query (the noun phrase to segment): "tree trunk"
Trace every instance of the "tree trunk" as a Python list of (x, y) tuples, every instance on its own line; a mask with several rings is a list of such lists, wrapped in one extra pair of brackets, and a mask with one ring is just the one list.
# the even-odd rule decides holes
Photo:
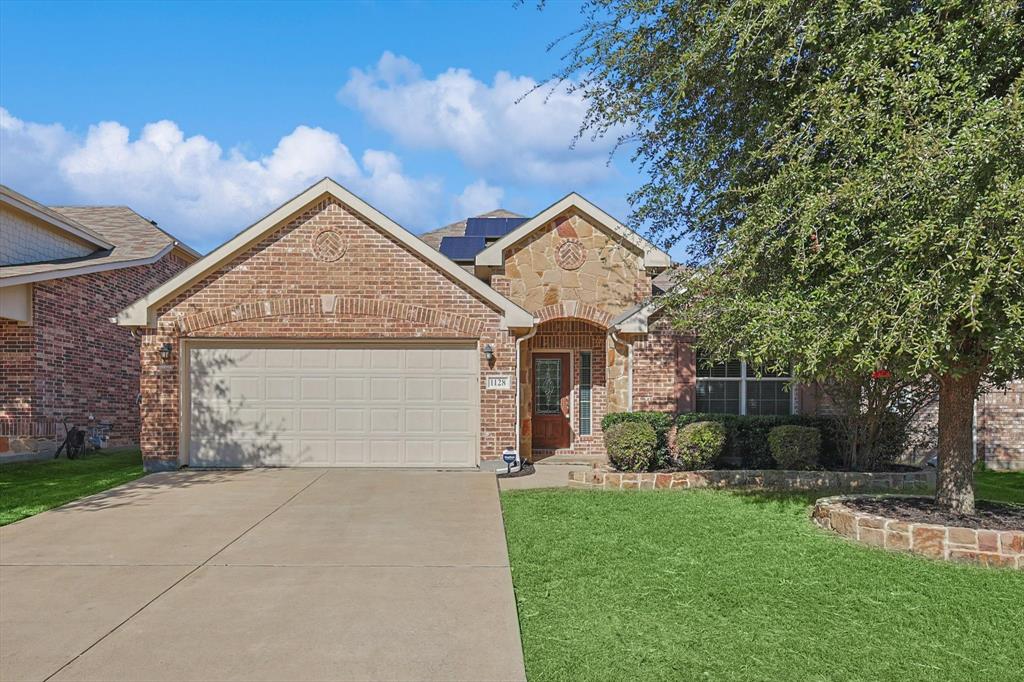
[(974, 400), (980, 379), (980, 372), (973, 372), (957, 377), (946, 375), (939, 378), (938, 453), (937, 489), (935, 499), (937, 504), (955, 513), (969, 515), (975, 513), (973, 472), (973, 416)]

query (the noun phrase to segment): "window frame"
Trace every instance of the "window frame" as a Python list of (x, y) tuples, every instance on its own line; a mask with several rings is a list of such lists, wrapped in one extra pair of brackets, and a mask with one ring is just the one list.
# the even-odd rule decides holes
[[(579, 420), (578, 425), (579, 435), (584, 436), (592, 435), (593, 431), (592, 397), (593, 377), (593, 355), (591, 351), (580, 351), (579, 386)], [(584, 369), (587, 376), (584, 382)], [(586, 389), (586, 396), (583, 394)]]
[[(780, 382), (791, 384), (793, 380), (792, 375), (765, 377), (758, 378), (755, 373), (748, 374), (748, 362), (740, 359), (740, 377), (726, 377), (700, 376), (700, 354), (695, 352), (695, 386), (704, 381), (730, 381), (739, 382), (739, 412), (735, 413), (740, 416), (747, 416), (747, 388), (748, 382), (761, 382), (765, 381)], [(789, 391), (789, 415), (796, 414), (796, 392), (792, 385)], [(694, 410), (697, 411), (697, 397), (695, 393)]]

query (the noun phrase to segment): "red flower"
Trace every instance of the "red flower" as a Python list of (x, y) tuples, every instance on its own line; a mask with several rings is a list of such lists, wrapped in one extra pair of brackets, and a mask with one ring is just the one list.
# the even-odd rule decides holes
[(871, 377), (874, 380), (891, 378), (892, 374), (889, 370), (881, 369), (872, 372)]

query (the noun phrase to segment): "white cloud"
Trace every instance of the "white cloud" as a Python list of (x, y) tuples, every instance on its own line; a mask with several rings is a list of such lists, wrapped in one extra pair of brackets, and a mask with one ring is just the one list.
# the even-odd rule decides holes
[(454, 203), (457, 217), (472, 217), (500, 207), (504, 194), (503, 188), (490, 185), (482, 178), (466, 186), (462, 193), (455, 198)]
[(607, 177), (612, 172), (606, 161), (619, 130), (595, 142), (585, 137), (571, 150), (570, 146), (588, 107), (580, 92), (571, 93), (565, 83), (552, 90), (547, 85), (531, 93), (538, 83), (532, 78), (499, 71), (490, 85), (474, 78), (467, 69), (449, 69), (432, 79), (424, 77), (419, 66), (406, 58), (386, 51), (375, 66), (366, 70), (354, 69), (338, 94), (339, 100), (355, 107), (374, 124), (410, 147), (451, 150), (470, 168), (494, 178), (526, 184), (564, 182), (581, 185)]
[(128, 128), (118, 122), (104, 122), (91, 126), (84, 137), (73, 135), (58, 124), (44, 125), (21, 121), (0, 107), (0, 181), (32, 197), (82, 203), (125, 203), (203, 249), (213, 246), (324, 176), (331, 176), (406, 226), (426, 227), (434, 224), (442, 187), (438, 181), (404, 176), (399, 158), (389, 152), (367, 150), (358, 164), (338, 135), (320, 128), (299, 126), (280, 140), (269, 155), (251, 159), (235, 148), (225, 152), (219, 144), (201, 135), (187, 136), (174, 122), (165, 120), (146, 125), (134, 140)]

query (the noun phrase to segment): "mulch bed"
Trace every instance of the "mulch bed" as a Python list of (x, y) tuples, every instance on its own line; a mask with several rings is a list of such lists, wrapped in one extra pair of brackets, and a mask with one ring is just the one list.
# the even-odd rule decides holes
[(982, 501), (976, 502), (976, 516), (965, 516), (948, 512), (938, 507), (932, 499), (915, 497), (865, 497), (844, 500), (843, 504), (859, 512), (869, 513), (911, 523), (920, 523), (994, 530), (1024, 530), (1024, 505), (1007, 504)]

